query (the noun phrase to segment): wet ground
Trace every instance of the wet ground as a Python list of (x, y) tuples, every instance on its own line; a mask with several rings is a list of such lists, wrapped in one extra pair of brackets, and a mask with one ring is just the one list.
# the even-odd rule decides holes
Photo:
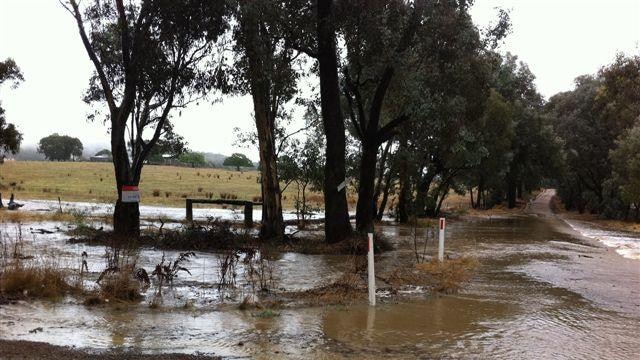
[[(583, 236), (557, 218), (543, 214), (508, 218), (476, 218), (450, 222), (447, 227), (446, 252), (476, 256), (481, 264), (471, 282), (457, 295), (418, 294), (401, 302), (386, 300), (382, 295), (376, 308), (363, 305), (283, 309), (266, 318), (257, 310), (241, 311), (231, 304), (238, 295), (220, 293), (213, 284), (218, 277), (220, 254), (200, 253), (188, 266), (194, 276), (181, 274), (172, 290), (165, 293), (165, 305), (159, 309), (150, 309), (150, 293), (140, 306), (87, 308), (71, 298), (59, 304), (23, 302), (0, 307), (0, 338), (39, 341), (97, 349), (120, 348), (150, 353), (173, 352), (215, 354), (230, 358), (297, 358), (320, 359), (347, 358), (396, 358), (589, 359), (635, 359), (640, 349), (640, 261), (624, 258), (610, 248), (600, 245), (596, 239)], [(318, 256), (284, 253), (273, 259), (272, 266), (278, 289), (305, 289), (330, 281), (344, 269), (347, 258), (342, 256)], [(104, 248), (68, 244), (62, 233), (32, 234), (23, 226), (26, 237), (25, 252), (38, 250), (38, 254), (54, 253), (64, 266), (79, 266), (79, 253), (85, 250), (89, 253), (89, 266), (94, 275), (104, 267)], [(431, 255), (437, 249), (432, 230), (413, 229), (386, 225), (380, 229), (396, 244), (396, 250), (375, 258), (380, 269), (415, 258), (414, 248)], [(156, 251), (143, 250), (137, 263), (149, 270), (162, 254)], [(241, 266), (237, 275), (240, 290), (250, 292)], [(10, 227), (4, 231), (10, 234), (18, 230)], [(63, 224), (40, 224), (54, 228)], [(165, 256), (174, 257), (177, 253), (167, 252)], [(29, 332), (39, 327), (43, 331)]]

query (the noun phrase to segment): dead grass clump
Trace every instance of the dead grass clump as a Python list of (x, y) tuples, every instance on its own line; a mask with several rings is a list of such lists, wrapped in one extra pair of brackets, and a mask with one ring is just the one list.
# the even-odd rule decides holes
[(361, 301), (367, 298), (367, 285), (362, 276), (354, 272), (345, 272), (339, 279), (332, 283), (326, 285), (303, 291), (288, 293), (287, 295), (295, 300), (299, 300), (306, 304), (313, 305), (328, 305), (349, 304)]
[(459, 258), (448, 260), (442, 262), (435, 260), (429, 262), (416, 264), (415, 269), (426, 275), (427, 285), (435, 291), (449, 294), (457, 292), (465, 282), (469, 280), (478, 264), (477, 259), (470, 257), (464, 256)]
[(19, 211), (0, 211), (0, 223), (6, 222), (7, 223), (25, 223), (29, 222), (50, 221), (70, 221), (74, 218), (71, 214), (65, 213), (61, 213), (57, 211), (53, 212), (41, 212)]
[(143, 285), (140, 281), (134, 278), (132, 268), (128, 267), (120, 270), (109, 272), (105, 271), (99, 280), (100, 292), (100, 296), (104, 299), (112, 299), (131, 302), (136, 302), (142, 300), (141, 289)]
[(4, 297), (13, 299), (30, 298), (34, 298), (52, 300), (57, 300), (67, 294), (78, 290), (78, 288), (70, 283), (67, 279), (67, 273), (55, 265), (45, 264), (41, 265), (29, 264), (27, 265), (20, 261), (16, 261), (3, 268), (0, 274), (0, 294)]

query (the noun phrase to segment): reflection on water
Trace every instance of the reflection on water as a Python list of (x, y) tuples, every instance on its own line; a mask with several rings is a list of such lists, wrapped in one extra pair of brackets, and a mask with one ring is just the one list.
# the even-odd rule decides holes
[[(556, 231), (550, 221), (531, 217), (518, 218), (462, 221), (449, 223), (446, 242), (449, 253), (463, 252), (478, 257), (481, 265), (471, 284), (461, 294), (450, 296), (424, 296), (400, 303), (384, 302), (375, 308), (364, 305), (280, 310), (278, 317), (263, 318), (251, 311), (240, 311), (230, 306), (220, 306), (213, 293), (202, 296), (202, 285), (215, 281), (219, 255), (202, 253), (189, 265), (194, 277), (182, 279), (168, 297), (181, 297), (163, 310), (153, 310), (144, 304), (120, 310), (108, 307), (88, 308), (72, 303), (56, 304), (24, 303), (2, 306), (0, 318), (0, 337), (33, 340), (95, 348), (124, 347), (149, 352), (205, 352), (231, 357), (278, 358), (283, 357), (319, 359), (346, 358), (397, 358), (436, 357), (513, 359), (564, 358), (633, 358), (640, 346), (640, 315), (638, 311), (616, 312), (606, 308), (607, 298), (600, 299), (571, 286), (573, 274), (582, 271), (580, 259), (597, 259), (594, 250), (562, 231)], [(280, 274), (278, 286), (290, 289), (315, 286), (339, 274), (347, 258), (338, 256), (314, 256), (289, 253), (280, 256), (275, 262)], [(398, 250), (376, 257), (381, 269), (395, 262), (413, 259), (413, 231), (407, 228), (383, 227), (382, 231), (394, 241)], [(96, 271), (105, 265), (100, 261), (105, 249), (98, 247), (75, 247), (66, 245), (64, 236), (54, 234), (33, 242), (32, 247), (47, 246), (67, 254), (63, 259), (73, 264), (82, 249), (88, 249)], [(158, 252), (143, 250), (138, 261), (147, 268), (160, 256)], [(214, 302), (199, 301), (196, 307), (185, 309), (179, 305), (192, 298), (206, 298)], [(423, 247), (428, 230), (418, 229), (417, 239)], [(427, 244), (427, 252), (433, 253), (437, 245), (431, 240)], [(621, 296), (617, 301), (631, 303), (636, 300)], [(36, 327), (44, 327), (42, 332), (28, 333)], [(555, 269), (573, 269), (568, 273)]]

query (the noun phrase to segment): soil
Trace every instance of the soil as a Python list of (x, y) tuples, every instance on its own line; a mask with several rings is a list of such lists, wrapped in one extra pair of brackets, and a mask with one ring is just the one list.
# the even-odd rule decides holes
[(212, 359), (219, 359), (219, 357), (204, 355), (172, 354), (144, 354), (128, 351), (89, 352), (84, 350), (70, 347), (55, 346), (47, 343), (26, 341), (16, 341), (0, 340), (0, 359), (12, 360), (23, 359), (33, 359), (50, 360), (54, 359), (75, 360), (87, 360), (91, 359), (114, 360), (139, 359), (170, 360), (176, 360), (180, 359), (189, 360)]

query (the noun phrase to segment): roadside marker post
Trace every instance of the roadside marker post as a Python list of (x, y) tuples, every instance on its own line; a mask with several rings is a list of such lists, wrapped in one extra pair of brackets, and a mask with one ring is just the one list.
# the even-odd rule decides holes
[(441, 263), (444, 259), (444, 247), (445, 233), (445, 229), (446, 223), (445, 218), (440, 218), (439, 221), (439, 239), (438, 254), (438, 258)]
[(369, 303), (371, 306), (375, 306), (376, 302), (375, 296), (376, 288), (375, 282), (374, 263), (373, 235), (373, 233), (368, 233), (368, 281), (369, 299)]

